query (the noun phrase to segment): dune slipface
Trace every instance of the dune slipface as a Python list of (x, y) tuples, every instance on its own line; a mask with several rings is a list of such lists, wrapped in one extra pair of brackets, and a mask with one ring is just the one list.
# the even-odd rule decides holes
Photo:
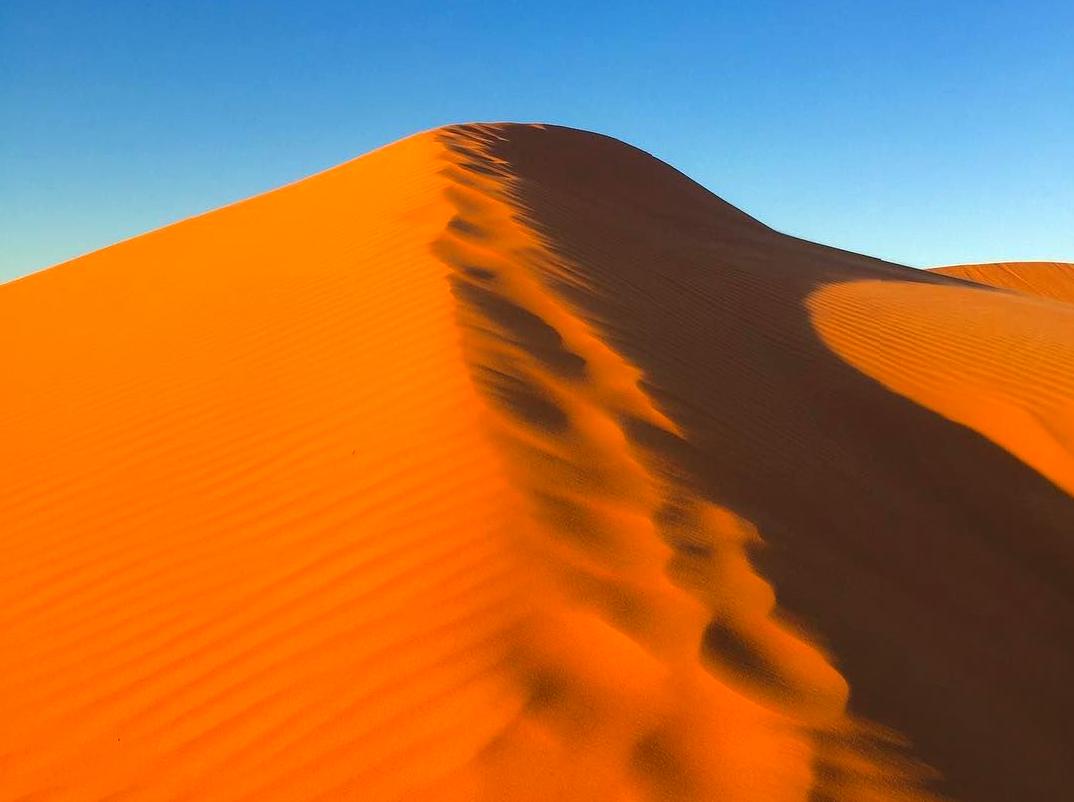
[(3, 475), (0, 485), (0, 788), (8, 799), (882, 800), (1056, 800), (1074, 791), (1072, 549), (1074, 312), (1064, 304), (1003, 292), (778, 235), (646, 154), (602, 136), (547, 126), (469, 125), (423, 133), (296, 184), (114, 246), (1, 287)]

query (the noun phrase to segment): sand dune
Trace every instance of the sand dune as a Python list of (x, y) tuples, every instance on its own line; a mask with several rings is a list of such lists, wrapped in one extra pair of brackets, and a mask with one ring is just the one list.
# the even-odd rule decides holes
[(878, 800), (1057, 800), (1074, 791), (1074, 690), (1072, 379), (1074, 309), (808, 243), (773, 232), (646, 154), (602, 136), (547, 126), (470, 125), (423, 133), (296, 184), (114, 246), (1, 287), (3, 474), (0, 484), (0, 797), (13, 799)]
[(934, 268), (934, 272), (1004, 289), (1009, 289), (1036, 296), (1069, 302), (1074, 301), (1074, 264), (1054, 262), (1021, 262), (960, 265)]

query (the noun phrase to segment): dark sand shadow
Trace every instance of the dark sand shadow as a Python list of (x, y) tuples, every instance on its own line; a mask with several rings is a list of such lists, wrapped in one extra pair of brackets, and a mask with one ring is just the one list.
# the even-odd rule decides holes
[(815, 335), (803, 302), (826, 283), (864, 279), (947, 283), (951, 280), (777, 234), (658, 161), (616, 140), (562, 128), (512, 126), (508, 137), (490, 142), (491, 155), (509, 161), (520, 205), (563, 263), (584, 272), (584, 282), (565, 282), (550, 271), (542, 278), (646, 374), (650, 396), (686, 431), (685, 441), (637, 424), (630, 428), (635, 441), (678, 465), (705, 496), (756, 523), (767, 545), (754, 559), (778, 592), (780, 605), (821, 637), (852, 687), (852, 710), (909, 736), (915, 754), (942, 772), (941, 790), (969, 801), (1057, 800), (1074, 790), (1074, 646), (1074, 500), (992, 442), (891, 392), (834, 356)]

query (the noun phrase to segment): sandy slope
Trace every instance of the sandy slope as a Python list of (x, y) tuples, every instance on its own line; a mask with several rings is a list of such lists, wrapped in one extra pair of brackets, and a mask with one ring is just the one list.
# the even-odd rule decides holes
[(0, 288), (3, 473), (0, 489), (0, 797), (15, 799), (703, 799), (736, 800), (1061, 799), (1073, 789), (1072, 603), (1070, 365), (1074, 314), (1059, 304), (984, 289), (778, 235), (639, 151), (595, 134), (537, 126), (465, 126), (419, 135), (284, 189), (160, 230)]
[(934, 268), (934, 272), (1000, 288), (1015, 290), (1027, 294), (1069, 302), (1074, 301), (1074, 264), (1054, 262), (1021, 262), (960, 265)]

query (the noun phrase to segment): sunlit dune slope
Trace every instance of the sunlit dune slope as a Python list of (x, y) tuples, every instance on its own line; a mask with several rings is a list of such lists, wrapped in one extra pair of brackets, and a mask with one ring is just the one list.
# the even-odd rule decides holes
[(646, 154), (606, 137), (555, 127), (475, 124), (421, 134), (294, 185), (114, 246), (0, 288), (2, 470), (0, 498), (0, 799), (720, 800), (1057, 800), (1074, 790), (1072, 561), (1071, 353), (1074, 312), (1059, 304), (983, 288), (786, 237), (767, 228)]
[(1027, 294), (1074, 303), (1074, 264), (1055, 262), (1020, 262), (960, 265), (934, 268), (934, 272), (1004, 289), (1010, 289)]

